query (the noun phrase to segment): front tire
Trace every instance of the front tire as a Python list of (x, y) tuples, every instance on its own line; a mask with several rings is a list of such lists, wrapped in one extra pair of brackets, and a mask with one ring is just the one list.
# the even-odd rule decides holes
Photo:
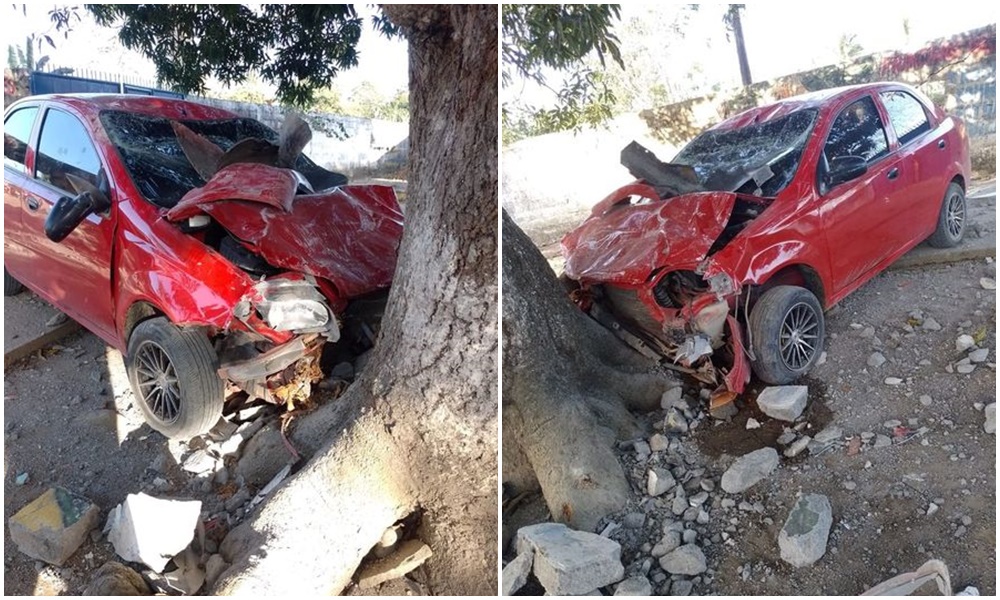
[(958, 245), (963, 238), (967, 219), (967, 207), (965, 193), (961, 186), (953, 182), (947, 188), (938, 217), (938, 221), (935, 231), (927, 240), (929, 245), (939, 248), (949, 248)]
[(129, 340), (126, 363), (130, 383), (146, 421), (153, 428), (169, 438), (186, 440), (209, 431), (221, 417), (224, 401), (224, 383), (217, 373), (218, 360), (214, 350), (206, 336), (198, 331), (180, 328), (161, 317), (145, 321), (136, 326)]
[(759, 379), (772, 385), (783, 385), (793, 382), (808, 372), (818, 359), (822, 351), (825, 333), (825, 323), (822, 309), (818, 300), (808, 289), (795, 286), (776, 286), (766, 291), (756, 303), (750, 315), (748, 324), (755, 357), (751, 362), (753, 370)]
[(13, 296), (22, 292), (24, 288), (22, 284), (9, 274), (6, 268), (4, 268), (4, 296)]

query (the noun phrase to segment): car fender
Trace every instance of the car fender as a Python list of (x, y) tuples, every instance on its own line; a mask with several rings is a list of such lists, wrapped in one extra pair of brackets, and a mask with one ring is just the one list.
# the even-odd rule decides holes
[[(795, 239), (776, 242), (753, 254), (747, 253), (747, 240), (738, 238), (730, 243), (726, 250), (740, 259), (735, 265), (727, 265), (722, 252), (709, 259), (704, 275), (706, 280), (723, 273), (727, 275), (735, 282), (737, 290), (743, 285), (753, 284), (757, 285), (765, 283), (770, 277), (789, 266), (805, 266), (817, 273), (821, 272), (814, 263), (810, 254), (816, 251), (806, 241)], [(821, 281), (825, 288), (827, 282)]]

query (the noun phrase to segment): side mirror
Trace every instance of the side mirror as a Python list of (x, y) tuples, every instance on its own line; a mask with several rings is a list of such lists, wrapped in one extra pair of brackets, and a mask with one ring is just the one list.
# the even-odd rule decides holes
[(78, 193), (75, 197), (64, 196), (57, 201), (49, 212), (44, 225), (46, 236), (54, 242), (59, 243), (66, 237), (90, 214), (107, 212), (111, 207), (111, 202), (108, 194), (110, 187), (106, 176), (102, 169), (98, 176), (98, 186), (94, 186), (90, 182), (71, 174), (66, 174), (67, 180)]
[(832, 187), (859, 177), (867, 172), (867, 162), (863, 157), (857, 156), (842, 156), (831, 159), (827, 179), (828, 187)]

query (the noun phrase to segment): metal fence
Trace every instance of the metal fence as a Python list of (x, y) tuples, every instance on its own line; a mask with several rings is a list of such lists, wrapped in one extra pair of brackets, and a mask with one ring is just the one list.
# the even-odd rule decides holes
[(61, 68), (49, 72), (39, 71), (31, 72), (29, 85), (31, 95), (62, 93), (121, 93), (176, 98), (184, 98), (184, 94), (159, 88), (155, 83), (134, 78), (87, 70), (69, 69)]

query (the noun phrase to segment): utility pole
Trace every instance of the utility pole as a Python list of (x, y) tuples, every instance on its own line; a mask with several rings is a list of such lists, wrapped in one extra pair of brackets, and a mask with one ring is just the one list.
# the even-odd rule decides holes
[(743, 85), (748, 87), (752, 82), (745, 46), (742, 29), (740, 14), (745, 5), (730, 5), (729, 14), (729, 23), (731, 27), (735, 38), (741, 75)]

